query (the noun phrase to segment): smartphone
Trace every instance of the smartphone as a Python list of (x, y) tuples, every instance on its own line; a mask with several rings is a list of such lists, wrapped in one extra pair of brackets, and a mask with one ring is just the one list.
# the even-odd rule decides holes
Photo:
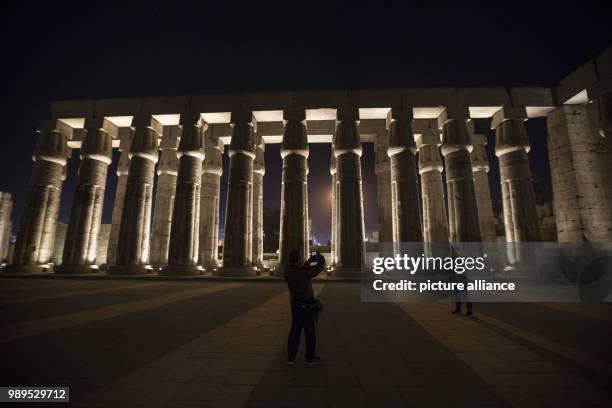
[(312, 251), (311, 253), (310, 251), (310, 256), (312, 257), (317, 255), (317, 252), (316, 251)]

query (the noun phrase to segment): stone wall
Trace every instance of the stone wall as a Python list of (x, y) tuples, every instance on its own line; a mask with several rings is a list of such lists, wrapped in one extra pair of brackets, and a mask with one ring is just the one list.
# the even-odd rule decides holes
[(538, 219), (540, 227), (541, 239), (544, 242), (553, 242), (557, 241), (557, 237), (556, 220), (554, 212), (554, 207), (552, 202), (548, 202), (541, 205), (537, 205), (537, 211)]
[(548, 132), (548, 147), (558, 238), (560, 242), (612, 242), (612, 144), (610, 140), (599, 135), (595, 109), (593, 105), (564, 105), (550, 113), (547, 120)]

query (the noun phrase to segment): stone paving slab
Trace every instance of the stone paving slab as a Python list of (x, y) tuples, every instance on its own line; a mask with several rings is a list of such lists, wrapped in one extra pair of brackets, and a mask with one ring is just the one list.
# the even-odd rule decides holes
[[(105, 395), (117, 393), (122, 394), (141, 393), (145, 405), (150, 407), (161, 406), (167, 407), (184, 406), (189, 403), (196, 403), (218, 407), (227, 406), (242, 406), (246, 402), (254, 387), (261, 380), (272, 360), (284, 346), (289, 328), (288, 294), (283, 293), (226, 323), (222, 326), (180, 347), (174, 351), (157, 359), (141, 369), (98, 390), (76, 406), (91, 407), (106, 406)], [(112, 401), (117, 406), (130, 406), (131, 397), (124, 401)], [(320, 291), (320, 286), (314, 289)]]
[[(304, 367), (302, 354), (293, 368), (286, 365), (286, 338), (290, 322), (288, 297), (283, 283), (260, 285), (247, 282), (219, 282), (184, 284), (160, 281), (158, 286), (121, 280), (112, 288), (124, 286), (124, 290), (99, 291), (92, 285), (59, 287), (67, 296), (39, 300), (44, 288), (18, 289), (24, 302), (4, 306), (3, 310), (15, 305), (16, 316), (28, 316), (20, 311), (24, 306), (52, 308), (69, 299), (76, 301), (74, 312), (22, 321), (19, 326), (0, 322), (0, 336), (19, 335), (0, 345), (0, 356), (9, 370), (22, 371), (18, 378), (25, 382), (27, 371), (20, 368), (13, 355), (22, 355), (31, 369), (44, 370), (30, 377), (71, 385), (76, 399), (71, 406), (92, 407), (341, 407), (558, 406), (563, 407), (608, 406), (612, 398), (603, 381), (596, 381), (541, 352), (550, 333), (501, 320), (495, 313), (516, 313), (513, 304), (492, 309), (476, 308), (476, 318), (450, 315), (450, 304), (361, 303), (358, 284), (315, 285), (326, 308), (318, 325), (318, 349), (324, 360), (320, 366)], [(586, 368), (590, 362), (576, 357), (576, 352), (586, 353), (567, 337), (556, 342), (551, 350)], [(573, 322), (577, 314), (535, 305), (531, 309), (544, 319), (547, 311), (557, 319)], [(79, 302), (89, 290), (92, 296), (112, 299), (112, 304), (101, 308), (92, 303)], [(147, 294), (141, 299), (109, 297), (116, 292)], [(598, 327), (604, 322), (594, 316), (583, 324)], [(31, 279), (14, 279), (23, 286), (34, 286)], [(55, 279), (40, 280), (50, 287), (57, 284)], [(25, 327), (32, 331), (13, 332), (14, 327)], [(5, 380), (11, 376), (6, 370), (1, 375)], [(158, 294), (160, 285), (168, 291)], [(78, 304), (88, 305), (79, 311)]]
[[(458, 315), (450, 315), (448, 306), (437, 304), (427, 305), (401, 304), (400, 307), (413, 319), (435, 337), (443, 345), (470, 367), (485, 381), (501, 393), (505, 401), (514, 406), (536, 406), (545, 402), (547, 406), (573, 406), (577, 403), (593, 406), (607, 406), (610, 397), (607, 393), (568, 373), (562, 368), (552, 362), (546, 361), (525, 348), (487, 328), (480, 326), (477, 321)], [(445, 335), (450, 329), (456, 336)], [(478, 319), (493, 319), (481, 315)]]
[(136, 312), (152, 308), (206, 294), (238, 287), (242, 285), (241, 283), (227, 283), (227, 284), (181, 291), (175, 293), (163, 295), (150, 299), (134, 301), (128, 304), (120, 304), (92, 310), (78, 312), (68, 315), (18, 323), (6, 326), (0, 334), (0, 343), (13, 341), (22, 337), (44, 334), (43, 333), (71, 327), (81, 325), (93, 320), (97, 320), (105, 318), (111, 318), (129, 312)]

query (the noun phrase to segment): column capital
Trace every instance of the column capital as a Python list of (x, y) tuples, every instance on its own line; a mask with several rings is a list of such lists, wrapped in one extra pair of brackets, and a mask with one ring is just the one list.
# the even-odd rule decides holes
[(285, 120), (283, 136), (281, 144), (281, 157), (284, 158), (288, 155), (293, 154), (297, 154), (308, 158), (309, 152), (307, 134), (305, 120), (298, 120), (301, 116), (298, 114), (290, 120)]
[(504, 105), (501, 109), (496, 112), (495, 113), (492, 118), (490, 128), (495, 130), (501, 122), (502, 123), (508, 120), (519, 120), (526, 121), (528, 116), (527, 115), (525, 107), (515, 107)]
[(350, 105), (346, 105), (337, 109), (337, 117), (334, 137), (333, 138), (333, 150), (336, 157), (346, 153), (354, 153), (361, 156), (362, 150), (358, 123), (359, 125), (359, 112), (356, 106)]
[(240, 124), (244, 124), (248, 125), (252, 127), (255, 132), (257, 128), (257, 123), (255, 118), (251, 110), (238, 109), (231, 112), (230, 117), (230, 122), (232, 126)]
[(232, 135), (229, 148), (229, 156), (232, 157), (235, 153), (240, 153), (255, 159), (254, 131), (256, 130), (256, 123), (251, 111), (236, 111), (231, 114), (232, 128)]
[(175, 125), (171, 126), (164, 126), (160, 140), (159, 147), (161, 150), (166, 149), (177, 149), (181, 137), (182, 129), (180, 125)]
[(97, 129), (102, 128), (104, 124), (105, 119), (102, 115), (102, 117), (89, 117), (85, 118), (84, 123), (84, 128), (88, 130), (91, 129)]
[(466, 150), (471, 153), (472, 147), (471, 140), (465, 119), (450, 119), (445, 122), (443, 126), (442, 143), (442, 154), (446, 156), (451, 153), (461, 150)]
[(99, 126), (98, 128), (93, 128), (87, 131), (81, 147), (80, 155), (81, 159), (87, 158), (100, 161), (109, 165), (112, 163), (112, 138), (110, 134)]
[(142, 126), (135, 129), (130, 147), (129, 158), (140, 157), (149, 160), (155, 163), (158, 159), (158, 141), (159, 135), (154, 129), (148, 126), (143, 128)]
[(303, 122), (305, 123), (306, 119), (306, 113), (304, 109), (303, 108), (291, 107), (293, 108), (288, 108), (283, 110), (283, 121), (288, 122), (292, 121)]
[(499, 123), (496, 127), (496, 138), (495, 153), (498, 158), (503, 155), (514, 151), (523, 150), (529, 153), (530, 145), (526, 129), (524, 120), (520, 119), (511, 119)]
[(253, 164), (253, 169), (254, 173), (261, 174), (262, 176), (265, 175), (265, 171), (264, 150), (264, 145), (262, 144), (257, 146), (256, 147), (255, 152), (255, 156)]
[(119, 143), (119, 150), (123, 152), (129, 152), (130, 147), (133, 137), (135, 130), (134, 128), (130, 128), (128, 132), (124, 132), (120, 134)]
[(38, 132), (38, 137), (33, 154), (33, 161), (43, 160), (57, 163), (63, 166), (65, 166), (70, 155), (70, 150), (67, 145), (67, 137), (56, 129), (55, 122), (53, 121), (45, 121), (39, 125), (37, 132)]
[(338, 122), (350, 121), (353, 122), (361, 120), (359, 116), (359, 111), (357, 107), (352, 105), (345, 105), (337, 108), (336, 113), (336, 118)]
[(183, 155), (195, 157), (204, 160), (204, 132), (206, 128), (200, 120), (184, 125), (177, 151), (179, 159)]
[(406, 108), (394, 107), (396, 108), (391, 108), (387, 114), (386, 121), (386, 127), (389, 131), (392, 121), (402, 120), (411, 122), (413, 119), (413, 112), (412, 108)]
[(213, 125), (204, 132), (205, 156), (202, 169), (204, 173), (212, 173), (221, 176), (223, 171), (222, 164), (223, 142), (219, 138), (214, 135), (213, 129), (214, 125)]
[(469, 109), (467, 106), (447, 106), (442, 112), (437, 119), (438, 127), (441, 131), (446, 123), (452, 120), (460, 120), (464, 121), (470, 118)]
[(414, 153), (416, 153), (416, 147), (414, 139), (414, 135), (412, 129), (412, 111), (398, 108), (392, 108), (387, 115), (387, 128), (389, 131), (389, 138), (388, 155), (391, 156), (407, 151)]
[(416, 138), (415, 143), (418, 149), (425, 146), (434, 146), (439, 147), (441, 144), (441, 134), (432, 132), (424, 133), (419, 134)]
[(159, 157), (159, 161), (157, 171), (157, 175), (167, 174), (175, 176), (179, 175), (178, 174), (178, 159), (177, 150), (171, 148), (161, 149), (161, 153)]
[(487, 139), (485, 134), (474, 134), (471, 136), (473, 147), (471, 154), (471, 158), (472, 166), (473, 171), (482, 171), (489, 172), (489, 164), (486, 152)]

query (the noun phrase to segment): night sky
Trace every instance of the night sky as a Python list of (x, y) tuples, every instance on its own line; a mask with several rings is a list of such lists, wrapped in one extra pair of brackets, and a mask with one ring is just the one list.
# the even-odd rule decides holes
[[(406, 2), (376, 1), (360, 9), (354, 1), (336, 5), (329, 2), (324, 4), (287, 2), (285, 7), (267, 7), (259, 2), (232, 7), (225, 3), (188, 5), (168, 1), (165, 5), (121, 3), (117, 8), (106, 2), (82, 2), (77, 6), (64, 6), (57, 2), (33, 4), (22, 1), (15, 5), (3, 5), (1, 31), (3, 79), (1, 104), (2, 141), (0, 190), (14, 193), (14, 221), (18, 223), (27, 187), (37, 123), (48, 117), (48, 106), (52, 100), (194, 94), (233, 91), (257, 91), (438, 86), (549, 86), (612, 43), (612, 8), (608, 2), (583, 1), (569, 5), (565, 3), (543, 4), (536, 2), (454, 2), (453, 6), (435, 2), (409, 7)], [(310, 145), (310, 212), (318, 239), (329, 239), (330, 205), (329, 145)], [(363, 165), (366, 230), (377, 230), (376, 186), (373, 146), (364, 143)], [(546, 159), (544, 119), (527, 122), (532, 146), (530, 157), (535, 180), (545, 186), (550, 177)], [(278, 207), (280, 199), (281, 161), (278, 144), (266, 147), (265, 207)], [(69, 177), (64, 186), (60, 220), (67, 223), (79, 159), (70, 161)], [(500, 208), (499, 176), (490, 132), (491, 185), (496, 209)], [(103, 222), (110, 223), (115, 184), (114, 165), (110, 169)], [(487, 132), (488, 120), (476, 122), (478, 132)], [(227, 172), (221, 182), (227, 184)]]

